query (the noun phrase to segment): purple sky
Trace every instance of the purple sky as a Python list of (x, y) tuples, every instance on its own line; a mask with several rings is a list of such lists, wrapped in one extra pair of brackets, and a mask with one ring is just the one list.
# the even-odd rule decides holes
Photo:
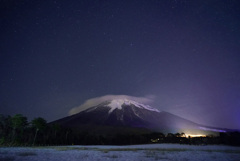
[(0, 113), (7, 115), (20, 113), (31, 119), (39, 116), (51, 121), (68, 115), (69, 110), (82, 104), (88, 99), (108, 95), (125, 95), (137, 97), (145, 97), (152, 96), (155, 100), (150, 104), (156, 108), (167, 111), (198, 123), (213, 126), (240, 129), (240, 0), (210, 0), (206, 1), (198, 0), (121, 0), (112, 1), (108, 0), (75, 0), (71, 1), (61, 0), (50, 0), (46, 1), (38, 0), (0, 0)]

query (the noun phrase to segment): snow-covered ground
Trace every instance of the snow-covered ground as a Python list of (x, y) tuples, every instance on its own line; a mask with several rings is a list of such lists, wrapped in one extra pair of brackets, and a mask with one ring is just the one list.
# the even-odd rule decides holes
[(40, 147), (16, 147), (12, 148), (6, 147), (0, 147), (0, 161), (75, 161), (106, 161), (110, 160), (117, 161), (153, 161), (157, 160), (168, 161), (240, 161), (240, 147), (224, 146), (196, 146), (190, 145), (168, 144), (152, 144), (148, 145), (142, 145), (120, 146), (62, 146)]

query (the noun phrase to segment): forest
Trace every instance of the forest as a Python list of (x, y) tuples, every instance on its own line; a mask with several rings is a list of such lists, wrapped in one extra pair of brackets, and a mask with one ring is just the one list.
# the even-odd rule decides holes
[(125, 145), (140, 144), (163, 143), (175, 143), (195, 145), (221, 144), (237, 146), (240, 146), (240, 133), (236, 131), (237, 132), (225, 133), (220, 133), (219, 136), (193, 137), (186, 137), (184, 133), (179, 133), (173, 134), (171, 133), (165, 134), (157, 132), (144, 132), (136, 130), (135, 132), (121, 134), (121, 133), (112, 135), (93, 133), (79, 129), (73, 129), (59, 126), (58, 124), (53, 124), (49, 123), (43, 118), (39, 117), (34, 119), (30, 121), (24, 116), (20, 114), (13, 115), (15, 116), (10, 116), (0, 115), (0, 146), (41, 146), (64, 145)]

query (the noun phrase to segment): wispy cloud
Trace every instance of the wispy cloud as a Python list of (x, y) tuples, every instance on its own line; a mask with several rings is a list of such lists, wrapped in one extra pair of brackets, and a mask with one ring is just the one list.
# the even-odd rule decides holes
[(87, 100), (81, 105), (73, 108), (69, 111), (69, 115), (72, 115), (80, 112), (89, 108), (97, 105), (101, 103), (102, 102), (111, 100), (116, 99), (127, 99), (131, 100), (144, 104), (150, 104), (154, 102), (155, 96), (154, 95), (150, 95), (143, 97), (138, 97), (126, 95), (106, 95), (104, 96), (98, 97), (89, 99)]

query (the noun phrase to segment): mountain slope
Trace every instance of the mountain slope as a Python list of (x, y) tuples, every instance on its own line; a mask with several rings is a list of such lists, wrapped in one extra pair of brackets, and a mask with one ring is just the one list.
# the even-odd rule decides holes
[(89, 131), (94, 130), (91, 128), (99, 129), (99, 132), (105, 128), (109, 127), (110, 128), (136, 128), (147, 129), (152, 131), (156, 131), (166, 133), (174, 133), (181, 132), (195, 134), (213, 134), (215, 130), (217, 133), (217, 129), (212, 130), (212, 129), (208, 127), (200, 125), (180, 117), (151, 107), (150, 106), (141, 104), (134, 101), (123, 99), (118, 99), (114, 100), (108, 101), (102, 103), (98, 105), (87, 109), (74, 115), (66, 117), (62, 119), (52, 122), (52, 124), (56, 123), (62, 126), (81, 130), (85, 130)]

